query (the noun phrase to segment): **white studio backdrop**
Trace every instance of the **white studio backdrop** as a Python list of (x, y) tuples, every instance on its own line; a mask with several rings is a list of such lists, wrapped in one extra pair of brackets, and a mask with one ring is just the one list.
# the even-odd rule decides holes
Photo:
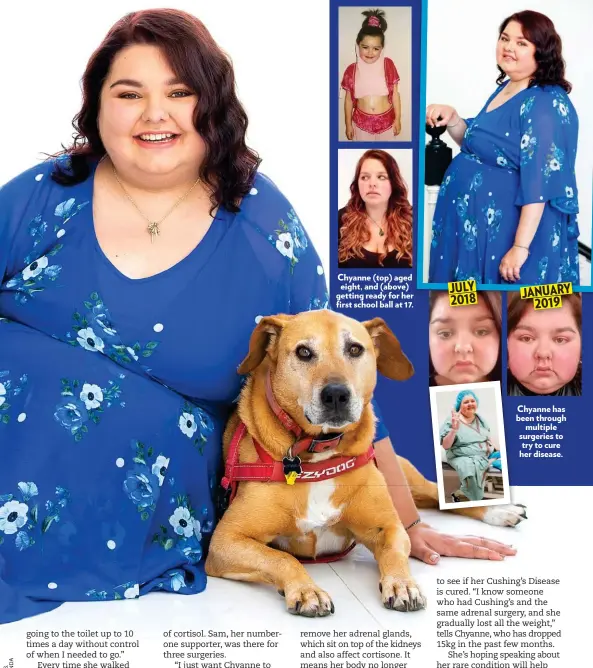
[[(360, 158), (367, 149), (353, 149), (340, 149), (338, 159), (338, 208), (344, 207), (350, 199), (350, 186), (355, 174), (357, 164)], [(385, 152), (389, 154), (396, 160), (402, 177), (408, 188), (408, 200), (413, 204), (413, 189), (414, 185), (413, 176), (413, 151), (410, 149), (398, 149), (384, 148)]]
[(316, 0), (302, 0), (298, 3), (279, 3), (272, 0), (226, 0), (198, 2), (186, 0), (156, 1), (104, 0), (96, 4), (67, 0), (49, 3), (38, 1), (4, 3), (0, 15), (0, 57), (3, 79), (0, 110), (0, 125), (3, 129), (3, 144), (0, 156), (0, 185), (40, 161), (45, 153), (53, 153), (72, 140), (71, 121), (81, 105), (80, 81), (89, 57), (115, 22), (130, 11), (167, 6), (186, 11), (198, 17), (206, 26), (222, 49), (231, 57), (235, 71), (238, 95), (249, 116), (247, 143), (263, 158), (261, 171), (270, 177), (290, 200), (309, 234), (327, 271), (329, 259), (329, 3)]
[[(502, 0), (492, 3), (469, 0), (428, 0), (426, 103), (448, 104), (456, 108), (462, 117), (471, 117), (477, 114), (496, 87), (497, 73), (495, 51), (500, 23), (508, 16), (516, 12), (529, 9), (543, 13), (553, 21), (563, 43), (563, 55), (567, 65), (566, 78), (574, 85), (570, 97), (579, 115), (579, 137), (576, 171), (580, 210), (579, 218), (580, 234), (579, 240), (591, 247), (592, 225), (593, 126), (589, 119), (593, 103), (591, 84), (593, 78), (593, 59), (591, 55), (591, 27), (593, 23), (593, 2), (589, 0), (532, 0), (527, 4), (521, 0)], [(428, 263), (432, 221), (426, 217), (424, 228), (424, 248), (426, 269)], [(443, 138), (456, 154), (459, 149), (447, 133)], [(429, 138), (424, 134), (423, 146)]]

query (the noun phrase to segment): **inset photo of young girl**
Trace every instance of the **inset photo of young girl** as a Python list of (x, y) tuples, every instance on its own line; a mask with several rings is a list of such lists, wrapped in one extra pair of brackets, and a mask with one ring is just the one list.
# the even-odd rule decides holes
[(413, 150), (382, 150), (340, 149), (339, 154), (338, 179), (338, 261), (339, 267), (348, 269), (363, 268), (410, 269), (413, 262), (413, 213), (412, 200)]
[(377, 9), (367, 9), (359, 7), (339, 7), (339, 74), (340, 78), (339, 141), (372, 142), (412, 141), (411, 97), (412, 59), (412, 14), (411, 7), (388, 7)]
[(461, 387), (442, 386), (430, 388), (430, 397), (440, 508), (451, 508), (493, 505), (510, 502), (500, 382), (490, 382), (477, 384), (465, 384)]

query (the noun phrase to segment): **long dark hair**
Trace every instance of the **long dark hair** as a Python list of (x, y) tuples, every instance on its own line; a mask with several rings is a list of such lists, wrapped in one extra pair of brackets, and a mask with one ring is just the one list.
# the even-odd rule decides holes
[[(502, 22), (499, 29), (499, 37), (506, 28), (509, 22), (516, 21), (521, 25), (524, 37), (535, 46), (535, 58), (538, 67), (530, 80), (529, 87), (536, 85), (559, 85), (569, 94), (573, 87), (565, 78), (565, 62), (562, 56), (562, 42), (552, 21), (544, 14), (530, 10), (526, 10), (512, 14)], [(505, 79), (507, 74), (498, 66), (500, 73), (496, 81), (500, 85)]]
[[(408, 190), (395, 159), (385, 151), (377, 149), (370, 149), (365, 152), (358, 161), (354, 178), (350, 186), (351, 196), (343, 214), (338, 253), (339, 264), (345, 262), (352, 257), (363, 257), (362, 246), (371, 239), (367, 224), (366, 206), (360, 194), (358, 183), (363, 163), (368, 159), (375, 159), (381, 162), (387, 173), (392, 189), (386, 213), (385, 247), (391, 246), (397, 250), (397, 259), (407, 259), (412, 266), (412, 234), (413, 210), (408, 198)], [(379, 265), (382, 265), (387, 253), (383, 253), (379, 258)]]
[(204, 25), (191, 14), (171, 9), (156, 9), (133, 12), (120, 19), (110, 30), (101, 44), (91, 56), (82, 79), (83, 103), (73, 120), (75, 132), (73, 144), (53, 157), (66, 156), (70, 160), (58, 160), (52, 176), (53, 180), (64, 185), (73, 185), (88, 179), (91, 163), (106, 155), (106, 151), (99, 134), (98, 123), (101, 90), (115, 56), (121, 49), (134, 44), (150, 44), (160, 48), (176, 76), (200, 97), (193, 123), (206, 145), (206, 156), (200, 174), (201, 180), (211, 187), (213, 207), (221, 205), (234, 212), (238, 211), (238, 203), (249, 191), (260, 160), (257, 154), (245, 145), (245, 137), (248, 121), (247, 116), (236, 95), (233, 67), (228, 57), (218, 46)]
[(385, 18), (385, 12), (379, 9), (362, 11), (362, 13), (365, 18), (356, 39), (356, 43), (359, 44), (363, 40), (365, 36), (376, 36), (380, 37), (382, 46), (384, 46), (385, 38), (384, 34), (387, 29), (387, 22)]

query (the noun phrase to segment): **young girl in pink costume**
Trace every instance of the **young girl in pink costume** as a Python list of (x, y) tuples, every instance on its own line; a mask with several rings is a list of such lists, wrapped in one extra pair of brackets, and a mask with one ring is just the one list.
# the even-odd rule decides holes
[(387, 28), (384, 11), (377, 9), (361, 12), (365, 18), (356, 39), (357, 61), (349, 65), (344, 72), (341, 87), (346, 91), (344, 108), (347, 139), (359, 141), (390, 141), (401, 132), (401, 102), (397, 85), (400, 79), (395, 65), (391, 59), (384, 56), (384, 34)]

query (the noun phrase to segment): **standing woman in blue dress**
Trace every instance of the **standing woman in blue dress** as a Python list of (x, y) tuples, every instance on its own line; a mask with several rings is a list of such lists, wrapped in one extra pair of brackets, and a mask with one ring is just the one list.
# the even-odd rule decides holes
[(482, 284), (510, 283), (537, 284), (565, 281), (579, 282), (577, 213), (578, 201), (575, 174), (578, 128), (578, 116), (569, 98), (571, 84), (566, 80), (561, 40), (549, 18), (535, 11), (521, 11), (505, 19), (500, 27), (496, 53), (499, 85), (475, 117), (463, 119), (452, 106), (434, 104), (427, 107), (426, 122), (433, 126), (445, 126), (461, 150), (449, 167), (441, 186), (433, 221), (429, 274), (429, 282), (475, 279)]

